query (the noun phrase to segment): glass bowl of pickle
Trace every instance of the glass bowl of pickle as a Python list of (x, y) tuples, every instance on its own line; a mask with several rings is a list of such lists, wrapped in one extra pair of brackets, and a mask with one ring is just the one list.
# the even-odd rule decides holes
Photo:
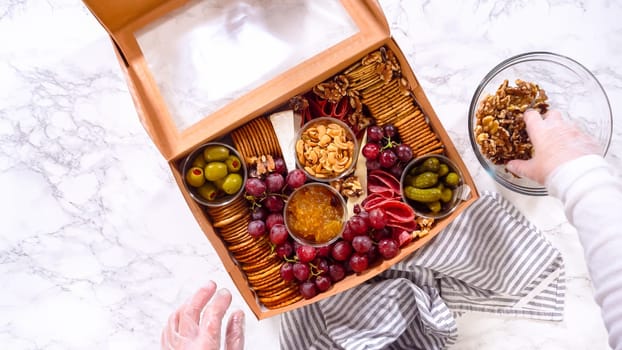
[(345, 227), (347, 212), (345, 200), (337, 190), (325, 183), (310, 182), (296, 189), (289, 197), (284, 208), (284, 221), (287, 229), (294, 240), (301, 244), (318, 247), (328, 245), (336, 241), (341, 235)]
[(192, 198), (200, 204), (210, 207), (216, 207), (228, 204), (242, 194), (247, 176), (246, 166), (239, 152), (230, 145), (219, 142), (211, 142), (202, 145), (189, 154), (184, 161), (182, 168), (183, 181), (186, 189)]
[(452, 213), (460, 202), (463, 194), (464, 186), (462, 173), (455, 163), (445, 156), (441, 155), (427, 155), (414, 159), (408, 163), (405, 168), (400, 179), (401, 191), (404, 202), (410, 205), (418, 216), (438, 219), (446, 216)]

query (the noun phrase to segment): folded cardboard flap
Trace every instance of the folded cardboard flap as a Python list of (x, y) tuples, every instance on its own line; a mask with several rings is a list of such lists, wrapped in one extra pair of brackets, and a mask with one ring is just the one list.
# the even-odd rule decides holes
[[(147, 25), (157, 24), (158, 20), (193, 2), (185, 0), (146, 0), (134, 1), (112, 0), (84, 0), (85, 3), (112, 37), (118, 51), (121, 64), (127, 66), (126, 75), (131, 82), (130, 86), (137, 90), (131, 93), (136, 96), (135, 101), (140, 101), (139, 111), (141, 120), (144, 124), (155, 144), (167, 160), (179, 158), (201, 143), (220, 137), (248, 121), (286, 102), (289, 97), (302, 92), (301, 87), (307, 85), (311, 82), (318, 83), (336, 73), (345, 65), (353, 63), (356, 59), (390, 37), (389, 27), (378, 3), (374, 0), (341, 0), (340, 3), (358, 29), (355, 34), (333, 46), (279, 74), (210, 114), (202, 116), (198, 122), (182, 130), (178, 128), (172, 116), (171, 106), (167, 104), (147, 61), (136, 38), (136, 33)], [(222, 69), (235, 69), (235, 67), (225, 67)]]

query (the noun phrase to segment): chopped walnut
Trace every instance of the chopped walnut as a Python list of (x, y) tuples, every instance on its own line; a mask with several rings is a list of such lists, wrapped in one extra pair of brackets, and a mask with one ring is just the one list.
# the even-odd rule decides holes
[(321, 83), (313, 87), (313, 92), (320, 97), (334, 103), (338, 103), (341, 99), (347, 95), (347, 91), (349, 84), (348, 78), (343, 75), (336, 75), (332, 81)]
[(250, 176), (254, 177), (263, 175), (274, 171), (276, 167), (273, 157), (270, 155), (263, 155), (257, 156), (249, 157), (245, 159), (246, 163), (255, 167), (251, 172)]
[(340, 179), (334, 180), (329, 183), (331, 187), (332, 187), (341, 194), (346, 197), (351, 198), (356, 198), (360, 197), (363, 193), (363, 189), (361, 184), (356, 176), (351, 176), (345, 179)]
[(434, 223), (434, 218), (417, 217), (415, 221), (417, 222), (419, 230), (413, 231), (412, 236), (413, 234), (413, 238), (422, 237), (426, 236), (430, 231), (431, 230)]
[(527, 134), (525, 124), (523, 120), (523, 113), (529, 108), (537, 109), (541, 113), (546, 113), (548, 106), (546, 93), (537, 84), (516, 79), (516, 87), (508, 86), (508, 80), (504, 81), (499, 87), (494, 95), (488, 95), (481, 101), (476, 114), (476, 125), (473, 131), (482, 153), (495, 164), (504, 164), (513, 159), (530, 159), (532, 155), (532, 144)]

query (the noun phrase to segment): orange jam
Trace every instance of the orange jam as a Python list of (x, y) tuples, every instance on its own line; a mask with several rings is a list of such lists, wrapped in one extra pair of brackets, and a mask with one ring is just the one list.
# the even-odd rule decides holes
[(344, 213), (345, 209), (341, 199), (337, 197), (338, 195), (323, 185), (314, 184), (305, 186), (300, 188), (289, 198), (285, 214), (288, 228), (292, 234), (313, 244), (322, 244), (330, 241), (341, 233), (344, 222)]

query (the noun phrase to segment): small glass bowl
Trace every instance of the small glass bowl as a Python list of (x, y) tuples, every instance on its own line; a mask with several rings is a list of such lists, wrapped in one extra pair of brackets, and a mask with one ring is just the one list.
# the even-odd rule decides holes
[[(286, 227), (292, 238), (300, 244), (318, 247), (329, 245), (340, 238), (346, 225), (347, 213), (346, 201), (337, 190), (327, 184), (315, 182), (310, 182), (298, 188), (292, 192), (287, 201), (284, 208), (284, 220)], [(329, 205), (336, 207), (341, 210), (340, 228), (336, 234), (328, 239), (320, 241), (316, 240), (310, 240), (300, 235), (292, 221), (297, 219), (293, 212), (292, 205), (301, 199), (301, 196), (308, 196), (309, 191), (322, 191), (323, 197), (331, 196)], [(323, 215), (322, 211), (318, 210), (312, 214), (306, 215), (301, 219), (308, 223), (317, 223)]]
[(493, 95), (506, 78), (510, 85), (515, 85), (515, 80), (519, 79), (537, 84), (547, 93), (549, 109), (555, 109), (562, 112), (563, 117), (573, 122), (584, 131), (595, 138), (600, 146), (602, 156), (606, 154), (611, 141), (613, 124), (613, 118), (608, 98), (602, 86), (593, 74), (578, 62), (570, 58), (550, 52), (529, 52), (512, 57), (502, 62), (492, 69), (484, 78), (475, 91), (469, 108), (468, 131), (473, 150), (477, 158), (485, 170), (501, 185), (516, 192), (528, 195), (547, 195), (546, 189), (541, 185), (528, 179), (517, 177), (506, 170), (504, 165), (496, 165), (488, 160), (482, 153), (475, 137), (474, 131), (476, 124), (476, 112), (482, 100), (488, 95)]
[[(296, 166), (304, 171), (305, 173), (311, 180), (323, 182), (328, 182), (342, 178), (352, 173), (356, 165), (358, 150), (358, 141), (352, 129), (345, 123), (337, 119), (330, 117), (319, 117), (311, 120), (304, 125), (298, 132), (295, 139), (294, 150), (296, 154)], [(352, 142), (354, 146), (352, 153), (352, 160), (347, 165), (343, 171), (339, 172), (334, 172), (326, 176), (320, 176), (316, 174), (312, 174), (301, 162), (298, 156), (298, 149), (297, 145), (299, 140), (301, 140), (303, 134), (307, 132), (310, 128), (320, 125), (327, 125), (329, 124), (336, 124), (345, 130), (346, 136), (346, 140)]]
[[(457, 208), (458, 204), (462, 201), (462, 197), (464, 189), (464, 182), (462, 173), (452, 160), (442, 155), (425, 155), (412, 160), (407, 164), (402, 174), (400, 181), (400, 187), (403, 201), (413, 208), (413, 209), (418, 216), (437, 219), (444, 217), (452, 213)], [(427, 160), (431, 158), (437, 158), (441, 164), (446, 164), (449, 172), (453, 172), (457, 174), (459, 178), (459, 182), (454, 186), (445, 186), (452, 190), (452, 195), (450, 200), (445, 203), (441, 202), (441, 210), (437, 212), (433, 212), (426, 204), (408, 198), (405, 193), (405, 188), (408, 186), (409, 174), (412, 170), (422, 165)], [(441, 177), (439, 177), (439, 182), (441, 181)]]
[[(188, 155), (185, 159), (182, 166), (182, 174), (181, 174), (185, 188), (193, 199), (197, 202), (208, 207), (218, 207), (226, 205), (232, 202), (244, 192), (244, 186), (247, 179), (247, 169), (244, 160), (238, 151), (230, 145), (219, 142), (210, 142), (200, 146)], [(190, 186), (187, 182), (186, 175), (188, 171), (192, 168), (194, 160), (198, 157), (203, 157), (203, 151), (207, 148), (212, 146), (225, 146), (229, 151), (230, 155), (235, 155), (240, 160), (241, 164), (239, 173), (242, 177), (242, 184), (239, 190), (235, 193), (231, 195), (220, 193), (219, 197), (214, 200), (210, 201), (202, 197), (198, 192), (197, 187)]]

